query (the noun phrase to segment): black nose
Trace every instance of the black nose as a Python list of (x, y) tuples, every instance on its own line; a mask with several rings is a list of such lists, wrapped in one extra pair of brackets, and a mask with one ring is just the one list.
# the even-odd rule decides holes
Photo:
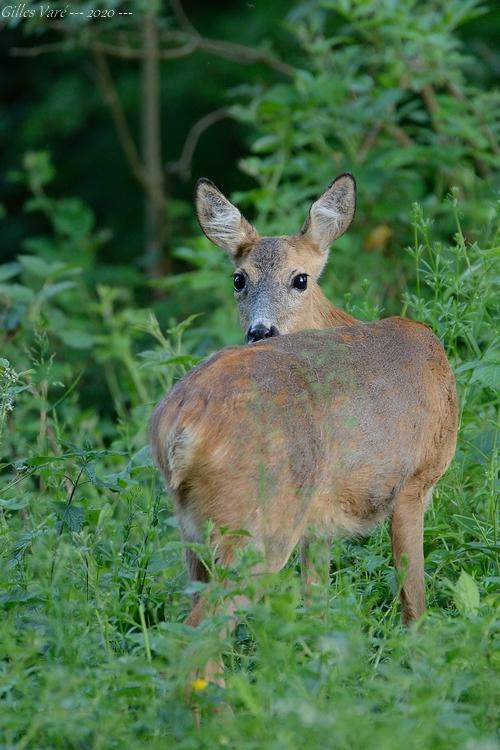
[(274, 326), (269, 327), (259, 324), (252, 327), (250, 327), (246, 335), (246, 339), (247, 343), (251, 343), (255, 342), (278, 335), (278, 329)]

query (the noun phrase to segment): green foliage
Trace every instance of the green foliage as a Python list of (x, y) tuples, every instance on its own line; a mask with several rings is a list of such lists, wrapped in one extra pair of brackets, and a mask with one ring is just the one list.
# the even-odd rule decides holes
[[(302, 602), (296, 559), (278, 575), (252, 576), (256, 553), (245, 547), (231, 570), (217, 565), (207, 544), (195, 548), (215, 578), (207, 592), (214, 602), (228, 596), (227, 581), (251, 601), (234, 636), (223, 638), (221, 616), (210, 617), (196, 630), (182, 624), (197, 586), (187, 583), (176, 520), (147, 448), (147, 424), (154, 405), (179, 377), (211, 350), (240, 339), (227, 259), (185, 220), (193, 211), (180, 201), (175, 207), (182, 230), (176, 237), (176, 275), (149, 283), (123, 253), (121, 238), (129, 233), (130, 194), (124, 204), (91, 159), (93, 207), (68, 191), (69, 167), (40, 148), (51, 136), (75, 133), (90, 104), (68, 73), (26, 120), (20, 139), (34, 144), (10, 178), (20, 204), (0, 211), (7, 237), (19, 235), (0, 271), (0, 748), (100, 749), (119, 748), (295, 748), (494, 749), (497, 708), (498, 558), (498, 212), (491, 195), (497, 159), (497, 93), (478, 87), (485, 74), (481, 60), (465, 58), (456, 29), (483, 10), (477, 2), (314, 0), (294, 5), (286, 23), (303, 50), (292, 80), (271, 86), (249, 76), (236, 93), (234, 112), (253, 146), (241, 165), (257, 186), (234, 197), (254, 211), (260, 231), (297, 231), (310, 201), (340, 170), (353, 170), (359, 184), (359, 210), (351, 231), (336, 244), (323, 282), (327, 295), (363, 319), (400, 311), (431, 326), (444, 343), (457, 378), (460, 401), (460, 431), (456, 457), (437, 489), (426, 518), (425, 543), (428, 612), (419, 630), (403, 631), (387, 532), (383, 526), (365, 540), (335, 541), (330, 586), (319, 586), (311, 604)], [(223, 654), (229, 673), (225, 690), (193, 678), (206, 660)], [(118, 237), (102, 229), (102, 189), (119, 208)], [(222, 162), (222, 143), (208, 163)]]
[(400, 277), (406, 272), (399, 248), (405, 245), (408, 229), (407, 205), (418, 199), (436, 223), (437, 238), (445, 238), (450, 231), (449, 214), (443, 211), (443, 199), (454, 185), (467, 197), (463, 205), (467, 226), (479, 228), (487, 218), (485, 196), (491, 195), (491, 184), (483, 182), (499, 167), (500, 98), (497, 90), (483, 91), (472, 83), (474, 69), (481, 69), (481, 63), (464, 55), (456, 29), (485, 10), (480, 2), (456, 0), (443, 4), (411, 0), (395, 3), (375, 0), (313, 0), (295, 6), (288, 16), (289, 27), (302, 46), (303, 58), (292, 82), (241, 90), (232, 113), (258, 135), (251, 140), (252, 155), (242, 161), (242, 169), (258, 183), (253, 190), (235, 196), (256, 207), (258, 220), (268, 234), (298, 231), (304, 220), (306, 207), (338, 172), (353, 172), (359, 184), (357, 217), (347, 236), (340, 241), (326, 272), (326, 284), (336, 297), (349, 288), (358, 299), (362, 293), (360, 282), (367, 275), (377, 283), (378, 304), (393, 307), (394, 285), (405, 285), (394, 276), (393, 265), (398, 264)]
[[(209, 592), (215, 601), (228, 596), (227, 581), (250, 598), (235, 637), (222, 639), (220, 617), (211, 617), (196, 631), (182, 624), (195, 586), (187, 585), (175, 519), (146, 447), (146, 425), (153, 405), (178, 375), (198, 361), (185, 337), (190, 329), (194, 342), (199, 318), (171, 327), (165, 336), (155, 318), (133, 305), (120, 287), (92, 287), (85, 272), (69, 276), (76, 284), (40, 298), (40, 290), (61, 282), (51, 260), (32, 255), (0, 270), (4, 277), (18, 278), (24, 308), (16, 327), (6, 330), (5, 348), (16, 367), (1, 359), (2, 468), (3, 486), (0, 508), (3, 563), (0, 567), (0, 687), (1, 693), (0, 734), (5, 747), (95, 748), (198, 747), (270, 748), (321, 747), (448, 748), (493, 747), (496, 699), (494, 685), (495, 589), (498, 583), (496, 421), (499, 403), (488, 363), (495, 361), (494, 317), (498, 292), (493, 270), (499, 247), (493, 212), (483, 234), (472, 243), (463, 236), (458, 200), (453, 195), (445, 208), (457, 224), (453, 242), (434, 241), (432, 225), (418, 205), (413, 210), (415, 289), (406, 293), (403, 306), (429, 324), (442, 337), (457, 375), (461, 405), (461, 430), (456, 460), (439, 485), (427, 517), (425, 541), (429, 612), (419, 630), (404, 632), (399, 624), (399, 607), (386, 530), (380, 527), (368, 540), (336, 542), (330, 585), (319, 588), (310, 606), (302, 604), (295, 560), (280, 574), (256, 578), (250, 574), (256, 554), (245, 548), (232, 569), (215, 567), (211, 551), (202, 544), (195, 547), (215, 576)], [(94, 340), (90, 348), (68, 348), (51, 322), (57, 310), (72, 325), (86, 317)], [(82, 405), (83, 381), (99, 367), (119, 419), (99, 409), (99, 403)], [(205, 660), (223, 652), (229, 674), (225, 690), (192, 678)], [(47, 209), (52, 227), (51, 242), (60, 241), (60, 227), (52, 218), (53, 205)], [(16, 295), (4, 297), (4, 311), (19, 303)], [(366, 309), (374, 303), (365, 289)], [(199, 731), (194, 707), (203, 719)]]

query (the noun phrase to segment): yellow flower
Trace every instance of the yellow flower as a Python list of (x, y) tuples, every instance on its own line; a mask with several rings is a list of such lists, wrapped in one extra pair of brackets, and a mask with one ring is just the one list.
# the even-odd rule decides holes
[(205, 679), (201, 678), (196, 678), (191, 684), (191, 686), (193, 690), (198, 692), (204, 690), (208, 686), (208, 682)]

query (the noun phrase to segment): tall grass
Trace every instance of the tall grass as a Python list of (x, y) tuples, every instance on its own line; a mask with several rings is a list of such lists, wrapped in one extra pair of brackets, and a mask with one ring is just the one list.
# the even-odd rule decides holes
[[(264, 576), (257, 587), (249, 574), (252, 552), (244, 552), (233, 570), (217, 570), (216, 581), (228, 576), (251, 597), (249, 609), (233, 638), (220, 639), (219, 619), (209, 617), (198, 631), (183, 625), (192, 588), (187, 583), (176, 522), (146, 447), (146, 423), (154, 403), (177, 376), (196, 361), (192, 347), (184, 345), (185, 326), (174, 326), (166, 336), (146, 311), (118, 307), (119, 291), (103, 287), (87, 309), (96, 335), (90, 355), (99, 362), (119, 417), (115, 422), (79, 399), (81, 366), (74, 354), (68, 363), (53, 342), (57, 316), (40, 311), (36, 269), (18, 268), (17, 296), (26, 299), (30, 314), (21, 335), (6, 340), (0, 365), (0, 424), (2, 445), (0, 525), (2, 563), (0, 570), (0, 749), (212, 748), (351, 748), (492, 750), (495, 745), (498, 652), (494, 651), (498, 599), (497, 479), (498, 347), (494, 318), (497, 300), (498, 225), (494, 211), (480, 239), (470, 243), (462, 231), (456, 195), (449, 204), (457, 232), (448, 246), (432, 241), (432, 228), (418, 207), (413, 210), (414, 241), (409, 251), (415, 263), (416, 285), (403, 299), (404, 313), (428, 323), (443, 340), (457, 376), (461, 404), (459, 445), (454, 462), (436, 490), (425, 529), (426, 581), (429, 609), (418, 631), (402, 629), (387, 531), (382, 525), (367, 540), (335, 541), (330, 586), (320, 588), (309, 607), (302, 602), (295, 559), (280, 574)], [(209, 657), (223, 652), (229, 670), (225, 690), (191, 678)], [(44, 293), (60, 280), (44, 277)], [(212, 596), (222, 596), (222, 588), (215, 582)], [(137, 354), (138, 341), (149, 348)], [(52, 268), (55, 277), (68, 272)]]

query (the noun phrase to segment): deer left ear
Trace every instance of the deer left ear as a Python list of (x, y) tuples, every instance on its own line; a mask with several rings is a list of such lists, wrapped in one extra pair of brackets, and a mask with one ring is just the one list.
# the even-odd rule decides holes
[(324, 193), (311, 206), (308, 217), (302, 229), (301, 233), (309, 238), (318, 247), (321, 252), (326, 253), (333, 242), (341, 236), (349, 227), (354, 216), (356, 204), (356, 183), (354, 177), (347, 172), (338, 176)]
[(211, 181), (201, 177), (197, 183), (195, 192), (196, 210), (201, 229), (204, 233), (213, 243), (226, 250), (231, 258), (235, 261), (244, 248), (255, 242), (258, 238), (258, 234), (254, 227), (242, 216), (240, 212), (218, 189)]

